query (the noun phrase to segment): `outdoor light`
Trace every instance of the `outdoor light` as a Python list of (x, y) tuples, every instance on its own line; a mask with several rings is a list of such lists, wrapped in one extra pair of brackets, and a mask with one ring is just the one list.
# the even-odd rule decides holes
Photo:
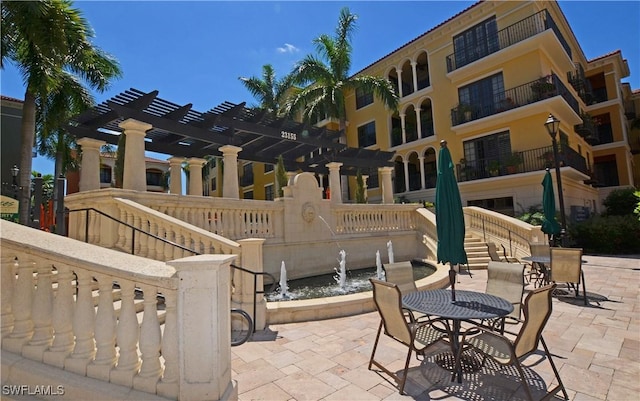
[(552, 140), (553, 156), (555, 168), (559, 202), (560, 208), (561, 220), (560, 245), (563, 246), (564, 238), (566, 231), (566, 220), (562, 187), (558, 152), (557, 135), (559, 129), (560, 121), (550, 114), (547, 120), (544, 124)]
[(14, 163), (14, 165), (11, 169), (12, 177), (15, 178), (18, 176), (19, 172), (19, 168)]

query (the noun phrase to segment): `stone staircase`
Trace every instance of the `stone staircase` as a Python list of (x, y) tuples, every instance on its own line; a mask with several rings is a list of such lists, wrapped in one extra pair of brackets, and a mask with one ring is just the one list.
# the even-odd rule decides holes
[(469, 265), (469, 269), (473, 270), (482, 269), (486, 269), (490, 260), (491, 260), (488, 252), (487, 245), (482, 239), (474, 236), (470, 234), (466, 234), (465, 237), (465, 244), (464, 244), (467, 255)]

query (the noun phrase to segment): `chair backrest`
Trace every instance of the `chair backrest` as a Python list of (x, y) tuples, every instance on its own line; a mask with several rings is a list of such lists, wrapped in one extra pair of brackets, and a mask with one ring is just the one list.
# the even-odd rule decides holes
[(410, 261), (406, 261), (404, 262), (388, 263), (383, 265), (385, 272), (385, 280), (389, 283), (396, 284), (403, 295), (417, 290), (413, 274), (413, 267)]
[(516, 358), (520, 358), (528, 354), (537, 350), (540, 337), (545, 326), (552, 312), (552, 290), (556, 287), (555, 283), (532, 290), (526, 297), (523, 306), (524, 322), (514, 342)]
[(492, 261), (501, 262), (502, 260), (498, 254), (496, 244), (491, 242), (487, 242), (487, 249), (490, 257)]
[(582, 248), (559, 248), (555, 247), (551, 249), (551, 280), (555, 282), (580, 283), (582, 256)]
[(522, 298), (524, 290), (524, 270), (525, 266), (523, 264), (499, 262), (490, 261), (488, 265), (488, 276), (486, 288), (486, 293), (500, 297), (505, 299), (513, 304), (514, 310), (508, 316), (518, 319), (520, 318), (522, 302)]
[(397, 285), (379, 280), (375, 279), (369, 279), (373, 288), (373, 298), (383, 323), (386, 334), (409, 346), (411, 343), (411, 333), (402, 310), (402, 306), (401, 293)]
[(530, 243), (530, 250), (531, 256), (548, 257), (550, 257), (550, 246), (547, 244), (534, 244)]

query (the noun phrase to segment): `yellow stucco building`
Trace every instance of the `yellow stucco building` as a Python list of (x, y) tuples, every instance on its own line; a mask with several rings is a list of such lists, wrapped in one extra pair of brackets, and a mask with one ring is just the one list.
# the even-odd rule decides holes
[[(435, 195), (436, 161), (440, 140), (446, 140), (455, 163), (463, 204), (480, 206), (512, 215), (541, 204), (544, 168), (554, 168), (552, 140), (544, 124), (551, 113), (560, 123), (557, 138), (566, 213), (572, 217), (602, 211), (601, 202), (612, 189), (633, 185), (638, 183), (638, 165), (632, 158), (638, 154), (637, 133), (630, 129), (639, 94), (620, 81), (631, 73), (619, 49), (591, 60), (586, 58), (557, 2), (530, 1), (526, 2), (478, 2), (354, 74), (386, 77), (395, 87), (400, 99), (398, 110), (391, 113), (371, 93), (347, 93), (347, 146), (394, 151), (393, 193), (398, 201), (433, 201)], [(276, 195), (273, 167), (257, 163), (240, 162), (240, 198), (271, 199)], [(377, 171), (362, 171), (367, 176), (367, 196), (370, 203), (380, 202), (382, 196)], [(221, 195), (219, 166), (214, 166), (207, 184), (210, 195)], [(356, 177), (349, 177), (349, 199), (354, 199)], [(324, 120), (321, 125), (337, 130), (337, 121)]]

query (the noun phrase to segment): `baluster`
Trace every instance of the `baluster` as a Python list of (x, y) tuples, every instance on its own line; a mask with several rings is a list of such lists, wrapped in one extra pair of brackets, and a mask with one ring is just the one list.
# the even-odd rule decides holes
[(140, 366), (137, 343), (139, 336), (139, 327), (136, 315), (134, 300), (134, 283), (129, 281), (124, 281), (120, 283), (121, 291), (121, 307), (117, 327), (117, 342), (119, 349), (119, 358), (115, 370), (112, 371), (110, 378), (111, 382), (129, 387), (133, 385), (133, 376), (137, 373)]
[(157, 393), (162, 396), (173, 399), (177, 398), (178, 390), (179, 368), (178, 337), (176, 301), (177, 295), (175, 290), (173, 291), (168, 291), (164, 293), (165, 301), (165, 321), (161, 344), (162, 355), (164, 359), (164, 370), (161, 381), (157, 386)]
[[(163, 261), (170, 260), (166, 258), (165, 249), (166, 251), (166, 245), (161, 239), (157, 239), (156, 242), (156, 259)], [(157, 234), (159, 238), (165, 239), (166, 235), (164, 227), (160, 225), (158, 225), (158, 232)]]
[[(156, 245), (157, 240), (153, 237), (149, 236), (148, 239), (148, 258), (157, 260)], [(158, 235), (157, 230), (158, 232), (158, 226), (155, 220), (151, 220), (149, 226), (149, 233), (153, 235)]]
[(64, 368), (64, 362), (66, 358), (71, 352), (74, 346), (73, 319), (74, 298), (73, 275), (69, 266), (56, 264), (58, 272), (56, 277), (58, 285), (53, 304), (52, 319), (52, 323), (55, 335), (54, 340), (49, 350), (44, 353), (43, 362), (60, 368)]
[(1, 263), (1, 271), (0, 284), (1, 288), (0, 292), (1, 320), (1, 337), (4, 338), (10, 334), (14, 326), (14, 320), (11, 303), (13, 296), (13, 292), (15, 284), (15, 271), (18, 267), (17, 259), (13, 256), (2, 256)]
[(37, 262), (37, 284), (33, 299), (32, 310), (32, 318), (34, 325), (34, 333), (28, 344), (23, 347), (23, 356), (35, 360), (42, 361), (44, 351), (49, 347), (53, 340), (52, 309), (53, 296), (51, 274), (52, 276), (52, 265), (45, 260)]
[(93, 244), (97, 243), (96, 242), (96, 236), (95, 232), (96, 228), (95, 220), (96, 218), (96, 213), (92, 210), (90, 210), (87, 215), (87, 222), (86, 222), (88, 229), (88, 243)]
[(162, 373), (162, 367), (160, 362), (161, 332), (158, 319), (157, 302), (157, 288), (149, 285), (141, 285), (144, 297), (144, 305), (143, 320), (140, 329), (140, 339), (139, 344), (142, 361), (138, 375), (134, 379), (134, 388), (151, 393), (155, 393), (156, 389), (156, 385)]
[[(132, 237), (130, 240), (130, 243), (133, 249), (133, 255), (140, 255), (141, 236), (144, 236), (140, 232), (136, 230), (130, 229)], [(137, 229), (141, 229), (141, 218), (137, 215), (133, 215), (133, 221), (132, 225)], [(135, 235), (135, 241), (133, 236)]]
[(127, 211), (126, 218), (126, 222), (129, 226), (125, 226), (124, 235), (125, 240), (123, 248), (126, 252), (131, 253), (132, 235), (133, 235), (132, 230), (130, 226), (132, 225), (133, 225), (134, 218), (133, 214)]
[(34, 288), (33, 275), (35, 264), (33, 261), (22, 258), (18, 262), (18, 267), (17, 271), (18, 275), (11, 302), (14, 321), (14, 326), (12, 331), (8, 338), (3, 339), (2, 347), (11, 352), (19, 354), (21, 353), (23, 345), (27, 343), (33, 334), (32, 307), (32, 301)]
[(116, 333), (116, 319), (114, 311), (113, 290), (113, 279), (109, 276), (100, 274), (96, 276), (98, 283), (99, 292), (98, 307), (96, 315), (95, 333), (96, 349), (95, 359), (87, 366), (87, 376), (99, 379), (105, 381), (109, 381), (110, 372), (115, 365), (116, 361), (116, 351), (115, 347)]
[(137, 235), (139, 246), (139, 256), (148, 257), (148, 247), (149, 237), (147, 234), (149, 231), (149, 222), (147, 218), (140, 218), (140, 227), (141, 231), (137, 233)]
[[(129, 229), (123, 224), (118, 224), (118, 244), (117, 244), (120, 249), (125, 249), (126, 239), (126, 231)], [(122, 209), (120, 209), (120, 221), (125, 222), (127, 221), (127, 214), (126, 210)]]
[(93, 282), (91, 274), (88, 271), (76, 270), (77, 282), (77, 292), (76, 301), (73, 319), (73, 329), (76, 339), (75, 346), (72, 353), (65, 361), (65, 369), (78, 374), (86, 375), (86, 368), (89, 362), (93, 359), (95, 352), (94, 328), (95, 318), (95, 313), (92, 295), (92, 286)]
[[(174, 243), (179, 244), (184, 246), (184, 238), (180, 231), (180, 227), (174, 227)], [(185, 251), (180, 248), (173, 246), (172, 247), (173, 254), (172, 259), (176, 259), (181, 258), (185, 256)]]

